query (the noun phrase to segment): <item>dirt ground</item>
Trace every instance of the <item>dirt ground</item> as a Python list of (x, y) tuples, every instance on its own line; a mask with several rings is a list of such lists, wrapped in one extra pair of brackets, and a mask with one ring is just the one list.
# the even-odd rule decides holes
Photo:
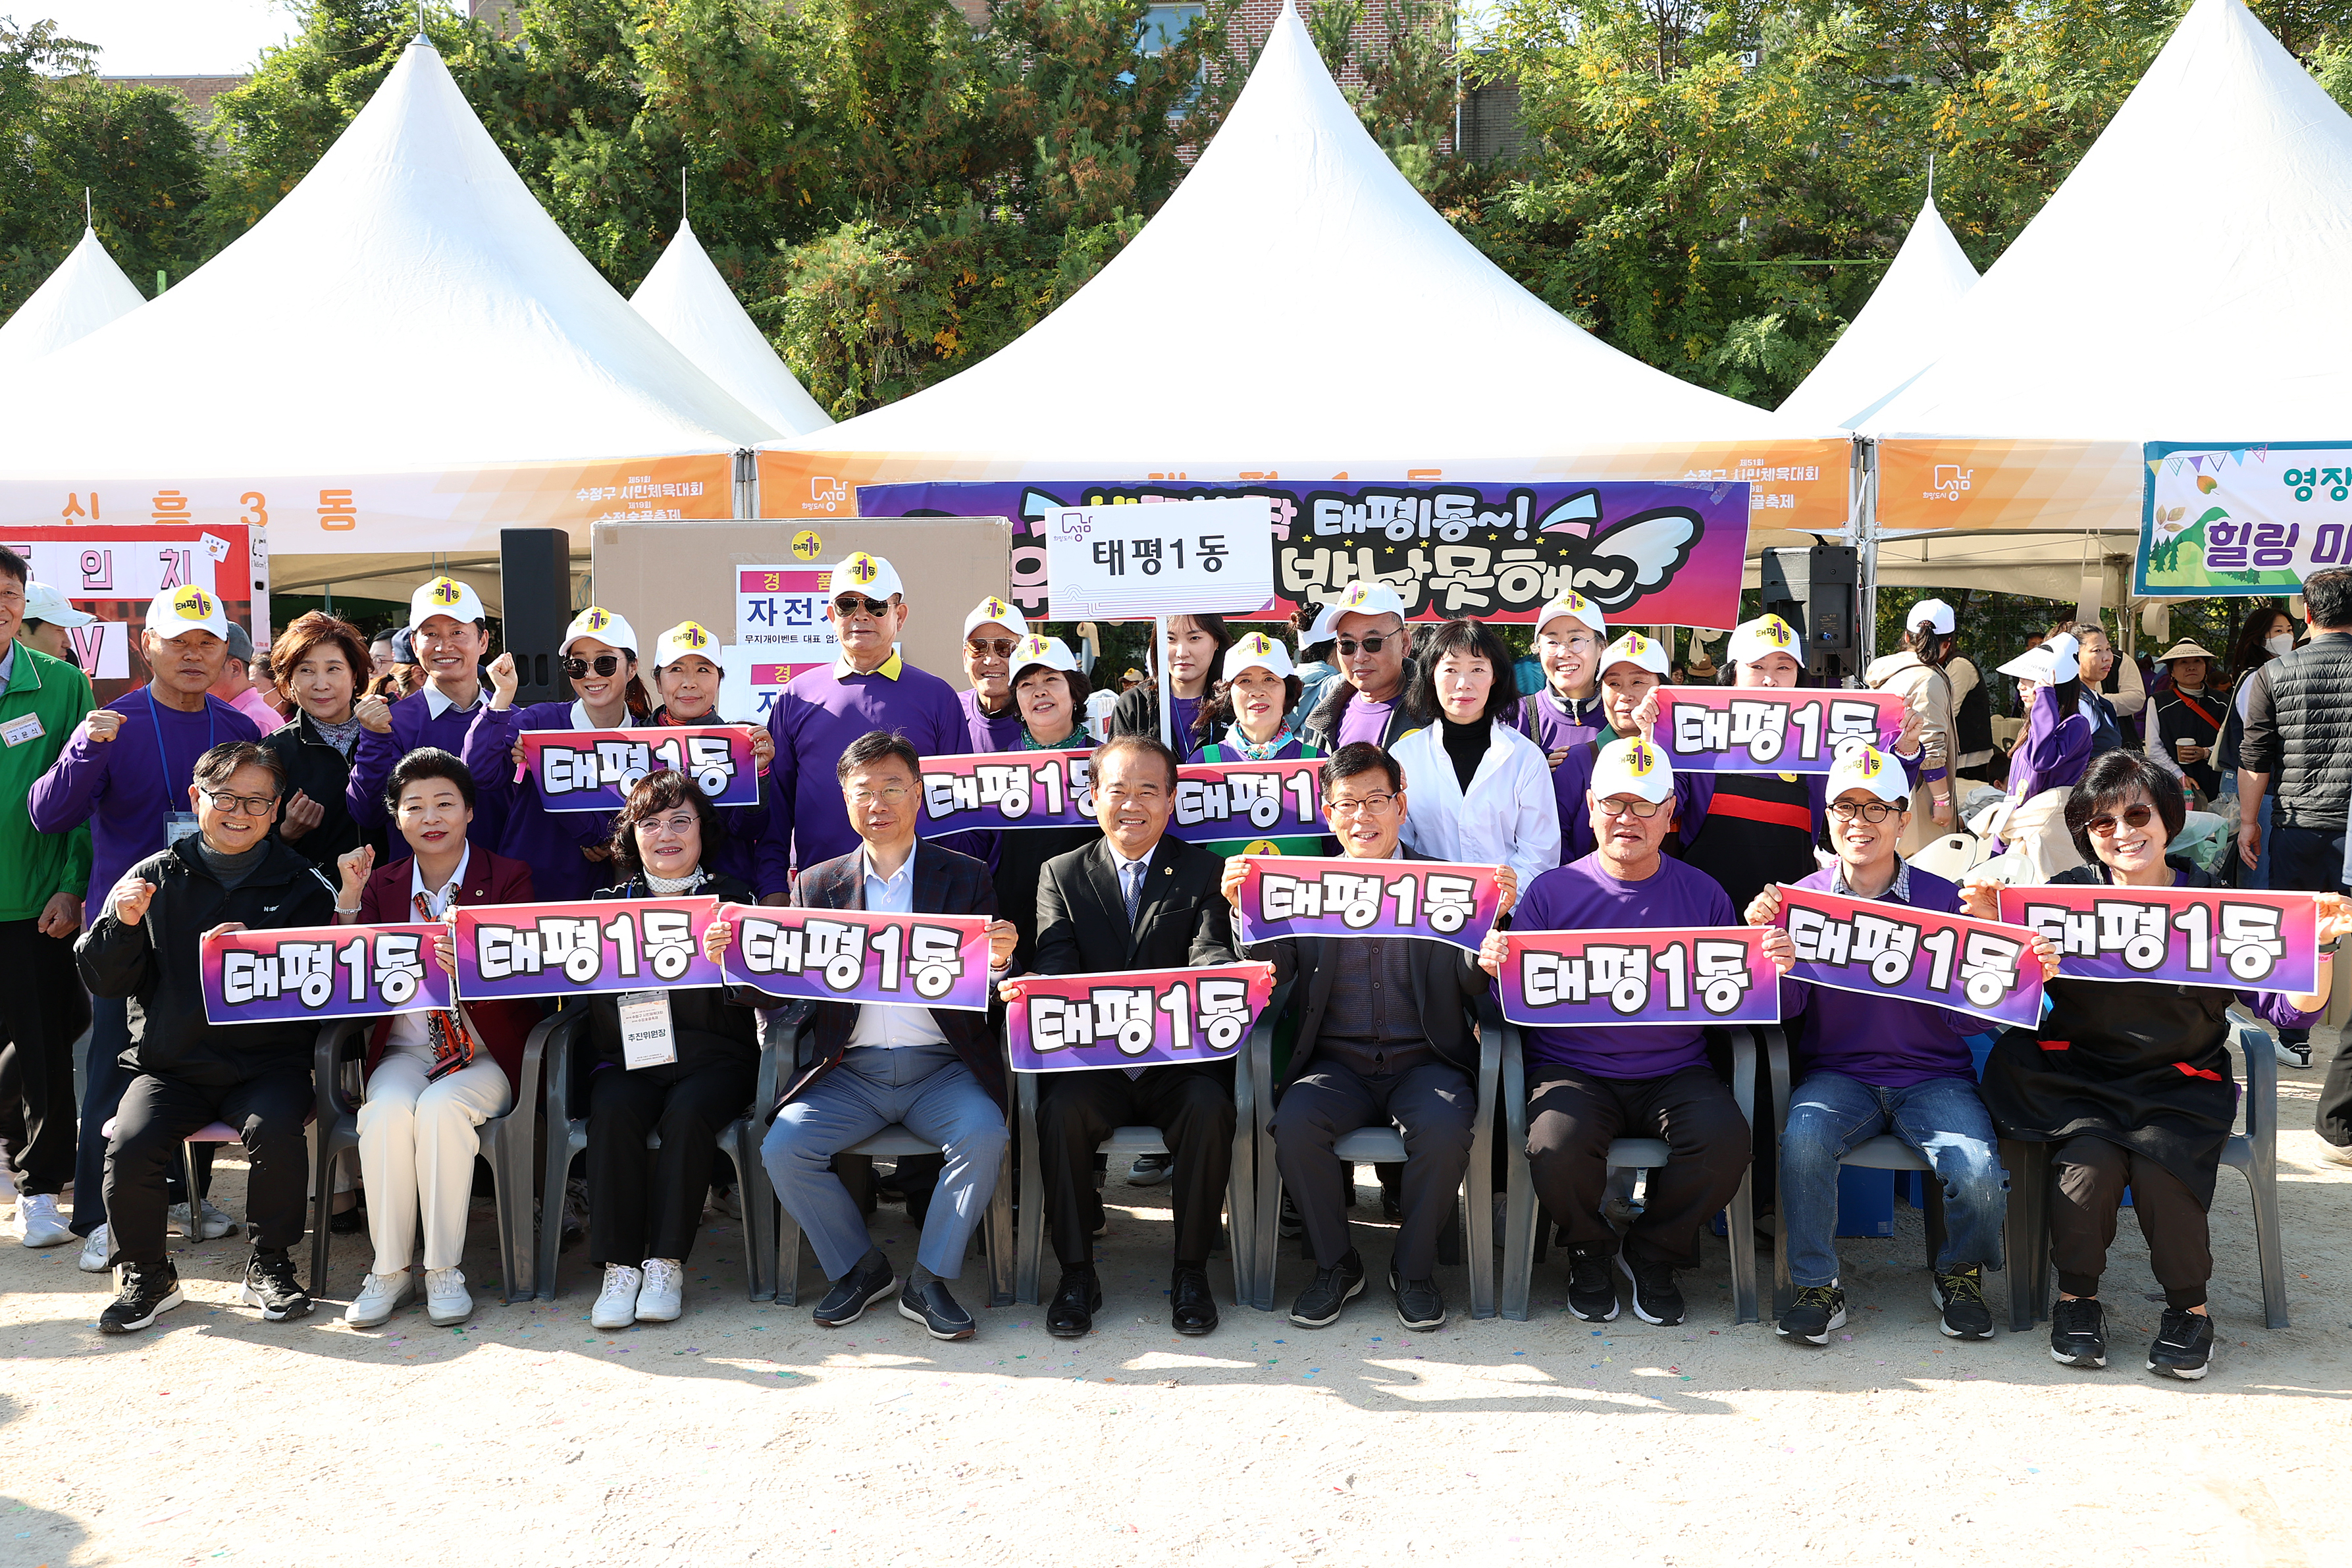
[[(746, 1302), (739, 1224), (715, 1215), (691, 1263), (684, 1319), (611, 1335), (586, 1326), (593, 1286), (577, 1248), (565, 1254), (560, 1300), (499, 1305), (490, 1211), (478, 1204), (467, 1268), (481, 1306), (463, 1329), (433, 1330), (415, 1305), (377, 1331), (344, 1330), (338, 1316), (366, 1264), (363, 1237), (337, 1237), (328, 1306), (288, 1325), (231, 1305), (243, 1247), (226, 1239), (176, 1253), (190, 1300), (144, 1334), (106, 1339), (94, 1329), (108, 1281), (75, 1269), (74, 1250), (1, 1247), (0, 1565), (432, 1563), (910, 1565), (1214, 1563), (1739, 1564), (1983, 1562), (2297, 1565), (2337, 1562), (2348, 1538), (2340, 1487), (2352, 1375), (2352, 1283), (2343, 1224), (2352, 1172), (2322, 1163), (2309, 1121), (2318, 1068), (2282, 1073), (2282, 1185), (2293, 1329), (2265, 1331), (2245, 1185), (2225, 1170), (2215, 1208), (2217, 1364), (2201, 1385), (2160, 1382), (2140, 1368), (2158, 1315), (2142, 1244), (2126, 1218), (2107, 1279), (2111, 1367), (2085, 1373), (2050, 1362), (2044, 1331), (1960, 1345), (1937, 1333), (1922, 1269), (1920, 1216), (1898, 1204), (1895, 1237), (1841, 1243), (1853, 1321), (1822, 1352), (1733, 1324), (1721, 1246), (1685, 1282), (1691, 1321), (1659, 1330), (1625, 1315), (1599, 1331), (1566, 1313), (1557, 1257), (1538, 1274), (1535, 1322), (1454, 1321), (1431, 1335), (1401, 1329), (1380, 1284), (1390, 1244), (1377, 1223), (1357, 1227), (1375, 1283), (1336, 1327), (1313, 1332), (1229, 1303), (1213, 1337), (1180, 1340), (1165, 1322), (1166, 1191), (1108, 1180), (1105, 1312), (1084, 1342), (1051, 1340), (1035, 1307), (982, 1310), (976, 1341), (940, 1345), (893, 1313), (828, 1332), (798, 1310)], [(902, 1209), (880, 1209), (874, 1234), (904, 1266), (915, 1243)], [(243, 1168), (224, 1159), (214, 1198), (239, 1213)], [(1283, 1260), (1282, 1301), (1307, 1281), (1296, 1253)], [(1441, 1279), (1457, 1310), (1467, 1298), (1457, 1268)], [(963, 1298), (985, 1297), (977, 1258)]]

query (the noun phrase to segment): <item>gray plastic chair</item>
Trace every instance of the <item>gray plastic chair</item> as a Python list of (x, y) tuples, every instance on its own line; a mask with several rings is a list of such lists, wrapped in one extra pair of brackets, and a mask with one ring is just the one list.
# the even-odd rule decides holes
[[(1531, 1167), (1527, 1156), (1528, 1099), (1521, 1033), (1516, 1025), (1504, 1025), (1502, 1100), (1509, 1142), (1502, 1317), (1514, 1321), (1528, 1321), (1534, 1264), (1541, 1248), (1540, 1207), (1533, 1191)], [(1759, 1319), (1753, 1209), (1752, 1162), (1727, 1209), (1735, 1323), (1756, 1323)], [(1754, 1123), (1757, 1057), (1753, 1036), (1745, 1026), (1727, 1029), (1732, 1050), (1734, 1100), (1751, 1127)], [(1641, 1170), (1664, 1166), (1669, 1157), (1669, 1144), (1656, 1139), (1613, 1140), (1605, 1156), (1610, 1170)]]

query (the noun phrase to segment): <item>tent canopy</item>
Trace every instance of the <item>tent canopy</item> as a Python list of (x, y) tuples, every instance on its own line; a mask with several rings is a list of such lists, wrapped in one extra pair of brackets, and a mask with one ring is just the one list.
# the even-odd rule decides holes
[(630, 300), (635, 310), (716, 384), (783, 436), (798, 436), (819, 430), (832, 423), (771, 346), (711, 261), (688, 222), (682, 222), (679, 231)]
[(87, 226), (79, 242), (47, 280), (0, 327), (0, 364), (22, 363), (45, 356), (143, 305), (145, 299), (121, 270), (91, 228)]
[(1911, 379), (1927, 362), (1962, 299), (1979, 278), (1945, 224), (1930, 195), (1870, 300), (1813, 370), (1777, 410), (1782, 417), (1811, 426), (1850, 430), (1865, 411)]

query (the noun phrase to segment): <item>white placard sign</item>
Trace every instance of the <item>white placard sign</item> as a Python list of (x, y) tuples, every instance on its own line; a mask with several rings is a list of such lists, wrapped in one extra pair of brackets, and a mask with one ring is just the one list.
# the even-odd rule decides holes
[(1244, 614), (1259, 610), (1275, 598), (1271, 504), (1265, 497), (1066, 508), (1048, 510), (1044, 520), (1055, 619), (1134, 619), (1191, 612)]

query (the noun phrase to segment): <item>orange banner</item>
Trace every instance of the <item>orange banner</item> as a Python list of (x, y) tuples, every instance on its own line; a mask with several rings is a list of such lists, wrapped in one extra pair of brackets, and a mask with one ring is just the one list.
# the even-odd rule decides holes
[(2113, 441), (1955, 437), (1895, 437), (1877, 440), (1878, 481), (1876, 516), (1882, 530), (1990, 530), (2137, 531), (2141, 514), (2143, 470), (2140, 444)]

